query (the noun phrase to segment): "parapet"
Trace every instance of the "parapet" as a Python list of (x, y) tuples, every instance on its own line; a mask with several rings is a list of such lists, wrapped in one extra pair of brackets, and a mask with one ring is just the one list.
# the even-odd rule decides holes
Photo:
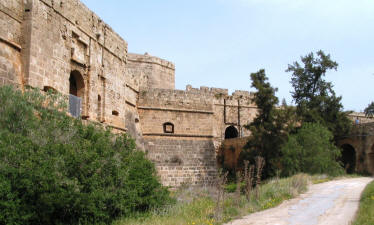
[(204, 86), (200, 86), (200, 88), (193, 88), (192, 85), (187, 85), (186, 88), (186, 92), (196, 93), (217, 95), (218, 94), (224, 96), (228, 96), (228, 89), (218, 88), (211, 88)]
[(130, 53), (128, 55), (128, 64), (127, 64), (131, 77), (135, 80), (131, 83), (138, 83), (139, 87), (157, 88), (164, 89), (175, 89), (175, 65), (169, 61), (156, 57), (152, 56), (147, 53), (143, 55)]
[(253, 97), (253, 93), (249, 92), (250, 91), (235, 90), (232, 94), (233, 97), (236, 98), (251, 98)]
[(138, 103), (139, 107), (145, 107), (168, 108), (186, 110), (212, 111), (213, 101), (214, 96), (210, 93), (205, 93), (199, 92), (178, 90), (164, 89), (157, 89), (141, 88), (139, 94), (139, 101)]
[(158, 57), (152, 56), (147, 53), (144, 54), (128, 53), (128, 61), (139, 63), (147, 63), (154, 64), (165, 67), (172, 70), (175, 70), (175, 66), (172, 62), (162, 59)]

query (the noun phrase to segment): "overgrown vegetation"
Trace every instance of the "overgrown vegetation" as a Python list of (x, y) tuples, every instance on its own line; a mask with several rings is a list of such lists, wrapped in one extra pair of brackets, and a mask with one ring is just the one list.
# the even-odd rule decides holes
[(252, 137), (239, 157), (239, 165), (242, 165), (244, 160), (248, 160), (253, 163), (256, 156), (261, 156), (265, 158), (264, 178), (272, 177), (279, 173), (286, 176), (302, 172), (313, 173), (327, 173), (333, 175), (341, 174), (343, 170), (339, 162), (340, 150), (335, 145), (336, 140), (349, 132), (352, 123), (349, 119), (347, 112), (343, 112), (343, 107), (341, 103), (341, 96), (336, 96), (331, 82), (326, 82), (324, 78), (328, 70), (336, 70), (338, 65), (330, 56), (319, 50), (316, 54), (311, 53), (301, 58), (301, 62), (294, 62), (286, 71), (292, 73), (291, 83), (294, 89), (291, 93), (296, 106), (287, 106), (285, 102), (279, 107), (277, 105), (279, 101), (274, 92), (278, 90), (270, 85), (263, 69), (251, 75), (252, 86), (256, 89), (253, 100), (258, 108), (257, 117), (246, 127), (251, 131)]
[(351, 122), (347, 116), (348, 112), (343, 112), (343, 106), (341, 102), (342, 97), (336, 95), (333, 89), (333, 85), (331, 82), (327, 82), (324, 78), (328, 70), (337, 70), (339, 64), (332, 60), (329, 54), (326, 54), (320, 50), (315, 54), (311, 53), (301, 58), (301, 63), (295, 61), (292, 65), (288, 65), (288, 69), (286, 71), (292, 73), (291, 83), (294, 89), (291, 93), (297, 108), (297, 113), (303, 122), (307, 122), (318, 123), (328, 128), (333, 134), (335, 138), (339, 137), (348, 133), (351, 126)]
[(302, 127), (295, 134), (291, 134), (287, 143), (282, 148), (282, 156), (281, 160), (282, 164), (282, 172), (284, 176), (289, 176), (301, 172), (311, 174), (328, 174), (334, 176), (342, 174), (344, 172), (338, 161), (341, 154), (339, 149), (333, 144), (333, 135), (327, 128), (317, 123), (303, 123)]
[(64, 99), (60, 96), (51, 93), (43, 94), (35, 90), (28, 91), (23, 94), (9, 87), (0, 87), (0, 224), (95, 224), (110, 223), (113, 219), (123, 216), (128, 216), (167, 204), (170, 200), (168, 191), (161, 186), (155, 175), (155, 169), (153, 164), (147, 160), (142, 152), (136, 150), (134, 142), (125, 135), (113, 135), (110, 131), (98, 126), (90, 125), (86, 126), (80, 121), (67, 116), (65, 112), (66, 107)]
[(259, 112), (257, 116), (246, 128), (251, 131), (252, 137), (247, 144), (241, 154), (239, 160), (242, 165), (246, 159), (253, 164), (255, 163), (255, 158), (259, 156), (263, 157), (266, 161), (263, 175), (265, 178), (275, 176), (280, 169), (279, 159), (281, 155), (280, 148), (287, 141), (288, 135), (295, 125), (297, 119), (293, 109), (284, 103), (281, 108), (276, 108), (279, 101), (275, 94), (277, 89), (272, 87), (268, 81), (264, 70), (261, 70), (256, 73), (251, 73), (252, 86), (257, 90), (254, 94), (254, 101), (258, 108)]
[(374, 102), (372, 102), (365, 108), (364, 112), (366, 117), (373, 118), (374, 116)]
[(362, 195), (361, 196), (360, 205), (358, 213), (357, 213), (355, 221), (351, 224), (356, 225), (365, 225), (374, 224), (374, 182), (371, 182), (365, 189)]
[(306, 191), (307, 185), (310, 181), (311, 177), (303, 174), (299, 174), (289, 178), (278, 179), (278, 178), (269, 180), (259, 188), (259, 194), (257, 199), (255, 191), (251, 193), (250, 202), (242, 191), (239, 200), (235, 193), (230, 194), (226, 193), (223, 205), (223, 214), (218, 221), (215, 216), (216, 212), (216, 192), (211, 187), (207, 188), (187, 187), (182, 188), (174, 194), (179, 199), (178, 203), (169, 207), (160, 210), (156, 210), (142, 217), (132, 218), (125, 218), (114, 223), (114, 225), (178, 225), (182, 224), (191, 225), (218, 225), (251, 213), (267, 209), (278, 205), (283, 201), (295, 197), (300, 193)]

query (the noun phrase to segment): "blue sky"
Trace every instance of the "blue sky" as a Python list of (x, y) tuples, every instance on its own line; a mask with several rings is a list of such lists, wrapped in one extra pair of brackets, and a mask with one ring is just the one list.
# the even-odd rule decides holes
[(86, 5), (98, 15), (128, 42), (129, 52), (150, 54), (173, 62), (176, 66), (176, 89), (184, 89), (188, 83), (196, 87), (202, 86), (228, 88), (230, 92), (237, 90), (255, 91), (250, 88), (249, 74), (264, 68), (271, 84), (279, 89), (277, 95), (280, 99), (285, 98), (289, 104), (292, 100), (290, 93), (292, 89), (290, 84), (291, 74), (285, 72), (287, 65), (299, 60), (301, 56), (321, 49), (339, 63), (338, 71), (327, 72), (326, 79), (333, 82), (336, 93), (343, 96), (343, 105), (346, 110), (362, 111), (374, 98), (374, 0), (368, 0), (130, 0), (82, 0)]

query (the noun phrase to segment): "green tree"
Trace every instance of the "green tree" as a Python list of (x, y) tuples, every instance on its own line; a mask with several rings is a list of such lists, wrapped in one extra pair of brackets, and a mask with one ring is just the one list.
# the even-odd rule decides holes
[(254, 94), (253, 100), (257, 106), (258, 110), (258, 115), (246, 128), (251, 131), (252, 137), (247, 144), (244, 151), (241, 152), (240, 161), (249, 160), (253, 163), (256, 156), (260, 156), (264, 157), (266, 162), (264, 170), (264, 176), (267, 177), (275, 175), (276, 171), (280, 169), (279, 158), (281, 145), (286, 142), (289, 131), (293, 128), (296, 121), (295, 111), (292, 107), (288, 106), (284, 102), (281, 107), (276, 107), (279, 101), (275, 94), (277, 89), (272, 87), (268, 81), (268, 78), (266, 77), (265, 70), (261, 69), (256, 73), (251, 73), (252, 86), (257, 90)]
[(337, 175), (343, 173), (343, 169), (337, 161), (340, 156), (340, 150), (332, 142), (333, 135), (329, 130), (320, 124), (316, 123), (304, 123), (297, 133), (290, 135), (290, 136), (287, 142), (282, 148), (282, 156), (281, 160), (282, 164), (282, 175), (287, 176), (302, 172), (312, 174), (324, 174)]
[(337, 70), (338, 64), (331, 59), (330, 55), (326, 55), (323, 51), (319, 51), (315, 55), (311, 53), (301, 58), (301, 63), (295, 61), (292, 65), (288, 65), (286, 72), (292, 72), (291, 83), (294, 89), (292, 96), (297, 106), (297, 113), (304, 122), (311, 122), (320, 123), (331, 131), (332, 131), (335, 137), (337, 137), (348, 133), (352, 122), (347, 117), (348, 112), (343, 112), (343, 107), (341, 103), (342, 96), (336, 96), (331, 82), (327, 82), (324, 78), (328, 70)]
[(365, 116), (370, 118), (374, 117), (374, 102), (371, 102), (365, 109), (364, 111), (365, 115)]

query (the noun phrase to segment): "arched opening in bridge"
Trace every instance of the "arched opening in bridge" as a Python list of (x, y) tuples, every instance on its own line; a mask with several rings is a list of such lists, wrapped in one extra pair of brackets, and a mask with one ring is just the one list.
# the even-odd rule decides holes
[(238, 131), (234, 126), (230, 126), (226, 128), (225, 133), (225, 139), (230, 139), (239, 137), (238, 136)]
[(371, 152), (369, 154), (369, 168), (372, 175), (374, 175), (374, 143), (371, 149)]
[(348, 144), (345, 144), (341, 146), (342, 150), (341, 161), (346, 172), (350, 174), (355, 172), (356, 162), (356, 152), (353, 146), (352, 146)]
[(81, 116), (82, 101), (84, 98), (84, 88), (85, 90), (84, 80), (82, 76), (78, 71), (75, 70), (71, 72), (69, 79), (69, 95), (70, 93), (69, 100), (69, 111), (72, 116), (77, 118)]

